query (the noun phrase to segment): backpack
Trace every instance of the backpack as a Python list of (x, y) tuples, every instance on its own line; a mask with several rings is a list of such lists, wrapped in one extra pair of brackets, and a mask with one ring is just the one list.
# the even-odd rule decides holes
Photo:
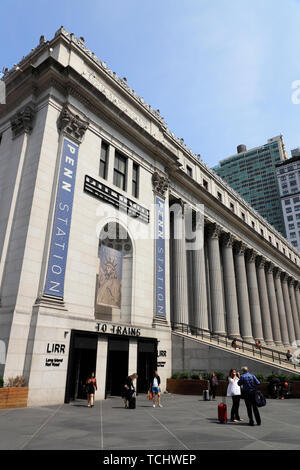
[(256, 391), (255, 394), (255, 400), (257, 407), (262, 407), (266, 405), (266, 400), (262, 392), (260, 391)]

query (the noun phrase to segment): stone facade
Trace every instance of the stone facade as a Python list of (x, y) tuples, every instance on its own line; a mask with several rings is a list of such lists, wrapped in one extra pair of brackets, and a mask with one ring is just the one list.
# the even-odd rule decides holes
[[(6, 344), (6, 362), (0, 366), (0, 374), (6, 378), (24, 374), (29, 386), (28, 405), (61, 403), (77, 396), (87, 373), (95, 369), (99, 387), (97, 398), (103, 398), (118, 388), (114, 368), (116, 363), (126, 375), (139, 371), (138, 388), (145, 392), (149, 378), (143, 371), (157, 365), (163, 389), (172, 370), (171, 330), (182, 323), (245, 339), (259, 339), (267, 344), (288, 346), (299, 334), (299, 253), (278, 233), (219, 178), (169, 130), (159, 112), (154, 110), (87, 49), (83, 41), (61, 28), (50, 42), (43, 40), (16, 68), (5, 73), (7, 104), (0, 107), (0, 183), (2, 196), (0, 202), (0, 339)], [(96, 305), (101, 281), (100, 250), (103, 245), (123, 254), (121, 305)], [(126, 230), (126, 240), (105, 234), (106, 227)], [(195, 229), (197, 244), (189, 243), (191, 224)], [(235, 203), (236, 213), (229, 209), (231, 200)], [(199, 225), (196, 216), (201, 212), (203, 216)], [(192, 175), (186, 173), (186, 164), (192, 169)], [(275, 275), (276, 269), (284, 274), (280, 277)]]

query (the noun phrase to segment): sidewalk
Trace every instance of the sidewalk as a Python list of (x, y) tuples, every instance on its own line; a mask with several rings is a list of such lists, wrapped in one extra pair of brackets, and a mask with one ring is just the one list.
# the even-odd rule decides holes
[[(86, 408), (86, 401), (77, 401), (69, 405), (20, 409), (0, 410), (0, 449), (34, 449), (109, 450), (115, 449), (170, 450), (227, 450), (289, 450), (300, 449), (300, 403), (299, 399), (283, 400), (267, 400), (267, 406), (261, 409), (262, 425), (251, 427), (247, 425), (246, 407), (241, 400), (240, 415), (245, 421), (241, 423), (220, 424), (216, 418), (218, 401), (205, 402), (198, 396), (169, 395), (162, 395), (163, 408), (153, 408), (152, 403), (147, 400), (145, 395), (137, 396), (137, 410), (128, 410), (123, 408), (123, 401), (118, 396), (96, 403), (95, 408)], [(230, 413), (231, 399), (226, 399)]]

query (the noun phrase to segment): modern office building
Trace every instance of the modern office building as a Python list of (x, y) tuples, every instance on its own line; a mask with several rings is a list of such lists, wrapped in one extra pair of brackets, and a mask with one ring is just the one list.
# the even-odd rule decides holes
[(251, 149), (247, 150), (245, 145), (239, 145), (237, 148), (237, 154), (220, 161), (218, 166), (214, 167), (214, 171), (247, 201), (251, 206), (282, 234), (286, 235), (285, 228), (276, 176), (275, 165), (288, 158), (282, 136), (281, 135), (267, 140), (267, 144)]
[[(0, 105), (0, 342), (5, 345), (5, 361), (0, 360), (0, 377), (24, 376), (29, 390), (28, 405), (61, 403), (84, 397), (83, 385), (88, 374), (96, 370), (98, 385), (97, 399), (120, 394), (126, 375), (138, 372), (137, 392), (147, 391), (153, 370), (158, 367), (163, 392), (172, 371), (215, 368), (234, 367), (241, 356), (235, 350), (225, 363), (226, 353), (219, 344), (213, 354), (209, 343), (206, 353), (200, 348), (201, 332), (210, 332), (230, 339), (234, 337), (253, 342), (257, 339), (272, 348), (288, 347), (300, 338), (300, 253), (241, 197), (210, 169), (169, 130), (160, 113), (156, 111), (88, 49), (84, 40), (60, 28), (51, 40), (40, 39), (40, 44), (3, 76), (6, 86), (6, 105)], [(197, 338), (185, 338), (186, 326), (192, 326), (188, 334), (199, 333)]]
[(300, 149), (297, 148), (291, 151), (292, 156), (293, 157), (277, 165), (276, 166), (276, 170), (278, 182), (285, 225), (287, 238), (293, 246), (299, 250), (300, 248)]

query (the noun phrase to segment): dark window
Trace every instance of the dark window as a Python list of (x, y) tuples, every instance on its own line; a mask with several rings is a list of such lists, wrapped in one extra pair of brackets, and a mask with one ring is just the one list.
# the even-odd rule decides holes
[(113, 184), (120, 188), (124, 190), (126, 190), (126, 179), (127, 161), (126, 157), (125, 157), (118, 152), (116, 150), (115, 154), (114, 171)]
[(108, 148), (109, 148), (108, 144), (102, 141), (101, 148), (100, 161), (100, 165), (99, 174), (101, 178), (106, 179), (107, 177), (108, 157)]
[(192, 168), (190, 166), (186, 165), (186, 171), (189, 176), (192, 177)]
[(255, 223), (256, 222), (252, 221), (252, 227), (255, 228)]
[(222, 201), (222, 194), (219, 192), (217, 192), (217, 196), (220, 201)]
[(232, 203), (230, 203), (230, 209), (234, 212), (235, 211), (234, 204)]
[(241, 212), (241, 216), (244, 221), (245, 219), (245, 213)]
[(132, 176), (132, 195), (137, 198), (138, 198), (139, 182), (139, 165), (135, 163), (133, 163)]
[(262, 228), (260, 231), (262, 236), (264, 236), (264, 232)]
[(203, 185), (206, 190), (208, 190), (208, 183), (204, 178), (203, 180)]

